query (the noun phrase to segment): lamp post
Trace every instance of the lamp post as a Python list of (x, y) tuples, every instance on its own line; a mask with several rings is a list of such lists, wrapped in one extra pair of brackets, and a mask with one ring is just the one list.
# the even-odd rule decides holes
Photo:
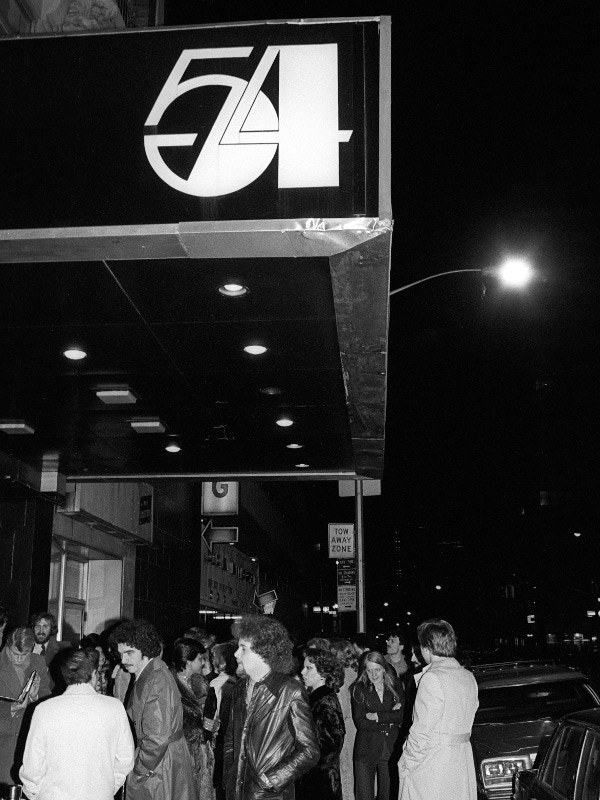
[[(483, 276), (495, 277), (501, 281), (504, 286), (515, 289), (522, 288), (534, 277), (534, 270), (529, 261), (522, 257), (511, 256), (505, 258), (499, 265), (482, 268), (463, 268), (444, 271), (430, 275), (394, 289), (389, 292), (390, 297), (427, 281), (451, 275), (466, 273), (477, 273)], [(357, 543), (357, 626), (358, 632), (364, 632), (366, 625), (366, 611), (364, 577), (364, 541), (363, 518), (363, 484), (362, 480), (357, 480), (355, 496), (355, 518)], [(435, 586), (439, 592), (441, 586)]]
[(498, 277), (504, 285), (511, 288), (522, 288), (531, 280), (534, 274), (533, 269), (527, 260), (523, 258), (511, 257), (506, 259), (499, 266), (482, 268), (464, 268), (445, 271), (424, 277), (418, 280), (390, 291), (390, 296), (409, 289), (424, 282), (445, 276), (464, 273), (478, 273), (484, 276)]

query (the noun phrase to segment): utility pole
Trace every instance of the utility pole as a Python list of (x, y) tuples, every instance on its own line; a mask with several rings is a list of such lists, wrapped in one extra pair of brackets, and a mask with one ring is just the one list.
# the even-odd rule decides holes
[(355, 487), (355, 523), (357, 555), (356, 559), (357, 573), (357, 632), (362, 633), (366, 632), (366, 619), (365, 598), (364, 575), (364, 540), (363, 517), (363, 480), (357, 480)]

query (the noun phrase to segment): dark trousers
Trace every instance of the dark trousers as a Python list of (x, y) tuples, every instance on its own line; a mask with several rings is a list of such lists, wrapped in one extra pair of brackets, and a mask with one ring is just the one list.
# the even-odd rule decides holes
[(375, 796), (374, 787), (376, 775), (378, 788), (377, 796), (378, 800), (389, 800), (390, 796), (390, 767), (395, 768), (395, 763), (383, 758), (377, 763), (354, 762), (355, 796), (356, 800), (374, 800)]

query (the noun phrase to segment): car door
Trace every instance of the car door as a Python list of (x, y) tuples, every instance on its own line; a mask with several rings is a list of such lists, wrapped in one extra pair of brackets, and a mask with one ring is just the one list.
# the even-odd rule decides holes
[(584, 757), (580, 765), (580, 787), (578, 800), (600, 800), (600, 734), (589, 730), (584, 753)]
[[(585, 728), (567, 723), (558, 730), (552, 742), (549, 750), (539, 771), (537, 779), (531, 787), (528, 797), (532, 800), (575, 800), (579, 767), (585, 738)], [(597, 795), (593, 800), (600, 800)]]

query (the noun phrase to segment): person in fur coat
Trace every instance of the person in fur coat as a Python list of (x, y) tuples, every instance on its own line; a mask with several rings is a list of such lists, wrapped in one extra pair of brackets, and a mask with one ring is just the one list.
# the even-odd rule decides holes
[(344, 670), (335, 654), (327, 650), (316, 648), (309, 648), (305, 651), (304, 664), (301, 675), (308, 692), (311, 711), (317, 731), (320, 754), (319, 762), (300, 779), (296, 786), (296, 800), (342, 800), (342, 789), (340, 775), (340, 753), (344, 742), (345, 728), (342, 709), (337, 694), (344, 680)]

